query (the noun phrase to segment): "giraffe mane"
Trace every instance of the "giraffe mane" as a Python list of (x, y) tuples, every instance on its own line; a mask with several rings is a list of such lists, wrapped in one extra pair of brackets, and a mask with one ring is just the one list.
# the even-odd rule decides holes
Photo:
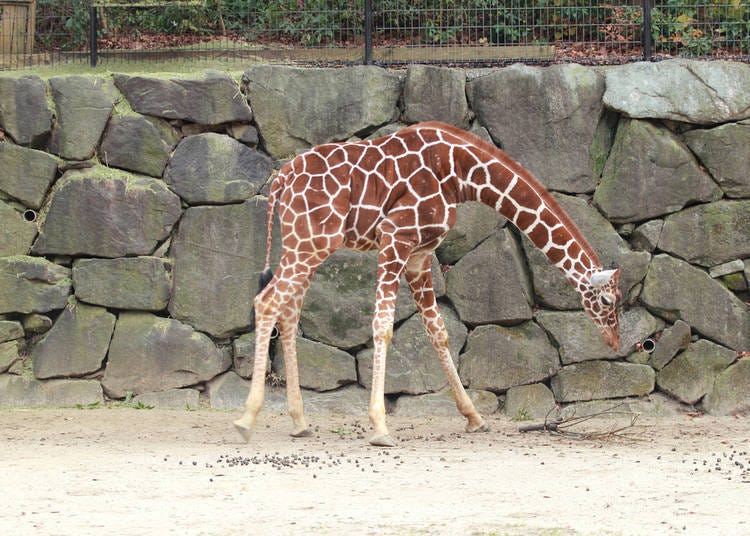
[(474, 134), (448, 124), (436, 121), (431, 121), (412, 125), (408, 127), (416, 130), (430, 128), (438, 130), (459, 138), (475, 146), (500, 162), (519, 176), (545, 203), (550, 210), (556, 215), (589, 257), (594, 265), (600, 268), (601, 264), (597, 255), (578, 227), (568, 215), (559, 203), (536, 177), (502, 150)]

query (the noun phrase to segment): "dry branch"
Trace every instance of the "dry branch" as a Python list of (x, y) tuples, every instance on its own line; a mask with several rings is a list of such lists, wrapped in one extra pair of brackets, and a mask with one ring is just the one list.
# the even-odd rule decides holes
[[(523, 433), (535, 431), (547, 431), (574, 438), (587, 440), (617, 437), (625, 437), (632, 438), (621, 433), (634, 427), (641, 413), (629, 411), (618, 411), (618, 408), (623, 405), (623, 402), (612, 407), (596, 413), (580, 416), (572, 415), (567, 417), (550, 420), (549, 417), (553, 410), (549, 412), (543, 423), (528, 425), (519, 427), (519, 432)], [(629, 420), (628, 424), (619, 426), (615, 425), (601, 430), (580, 432), (571, 430), (572, 427), (577, 426), (583, 423), (597, 418), (617, 416), (617, 415), (628, 416)]]

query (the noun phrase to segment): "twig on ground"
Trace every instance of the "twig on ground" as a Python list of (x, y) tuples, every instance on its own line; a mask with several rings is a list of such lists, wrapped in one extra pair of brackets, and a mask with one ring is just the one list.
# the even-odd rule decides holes
[[(558, 418), (554, 420), (549, 420), (549, 416), (553, 411), (549, 412), (543, 423), (528, 425), (519, 427), (519, 432), (523, 433), (535, 431), (547, 431), (552, 432), (569, 437), (585, 440), (602, 439), (615, 437), (636, 439), (628, 435), (622, 433), (634, 427), (641, 413), (629, 411), (615, 411), (624, 403), (620, 403), (603, 411), (583, 416), (575, 416), (575, 413), (569, 417), (562, 418)], [(615, 415), (621, 415), (630, 417), (629, 423), (625, 425), (609, 427), (603, 430), (581, 432), (570, 430), (570, 428), (599, 417), (610, 417)]]

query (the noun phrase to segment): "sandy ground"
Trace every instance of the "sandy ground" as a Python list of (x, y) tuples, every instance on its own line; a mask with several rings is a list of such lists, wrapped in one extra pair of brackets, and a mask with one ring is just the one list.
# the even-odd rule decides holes
[[(0, 410), (0, 535), (167, 534), (190, 535), (363, 534), (440, 534), (553, 535), (649, 534), (750, 535), (750, 419), (681, 416), (667, 420), (642, 420), (628, 430), (636, 439), (579, 440), (543, 432), (518, 433), (518, 424), (501, 418), (489, 419), (493, 431), (483, 434), (463, 434), (461, 418), (410, 419), (390, 417), (389, 424), (400, 445), (392, 450), (369, 447), (367, 419), (348, 416), (310, 416), (315, 436), (302, 439), (290, 438), (291, 422), (284, 416), (264, 414), (252, 442), (244, 445), (230, 424), (234, 414), (212, 411), (169, 411), (101, 408), (94, 410)], [(596, 421), (588, 428), (600, 431), (611, 428), (612, 422)]]

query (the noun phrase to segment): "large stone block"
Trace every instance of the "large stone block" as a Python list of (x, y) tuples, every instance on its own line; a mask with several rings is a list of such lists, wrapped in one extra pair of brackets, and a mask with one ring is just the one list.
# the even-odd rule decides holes
[(703, 400), (703, 407), (710, 415), (740, 415), (750, 413), (750, 391), (748, 387), (750, 383), (750, 359), (744, 358), (726, 369), (717, 376), (713, 385)]
[(36, 254), (85, 255), (104, 257), (118, 257), (132, 255), (150, 255), (159, 243), (169, 236), (173, 226), (182, 214), (179, 197), (171, 192), (162, 181), (103, 168), (68, 171), (54, 186), (48, 205), (40, 216), (40, 234), (31, 250)]
[(560, 413), (560, 417), (564, 419), (574, 417), (579, 418), (589, 416), (597, 417), (592, 422), (591, 426), (601, 425), (600, 419), (609, 419), (612, 429), (620, 426), (612, 421), (619, 418), (624, 426), (630, 423), (634, 413), (644, 417), (665, 418), (684, 417), (690, 413), (694, 413), (696, 409), (679, 402), (665, 394), (655, 391), (648, 395), (636, 397), (612, 399), (603, 399), (578, 402), (566, 404)]
[(136, 75), (114, 74), (115, 85), (125, 96), (134, 110), (143, 114), (170, 119), (178, 119), (201, 124), (208, 125), (239, 121), (249, 122), (254, 117), (251, 110), (240, 91), (236, 82), (226, 73), (208, 70), (198, 77), (190, 78), (161, 78)]
[(255, 112), (255, 119), (266, 148), (273, 158), (286, 158), (311, 146), (332, 141), (345, 140), (355, 135), (362, 135), (380, 126), (395, 120), (399, 116), (398, 103), (401, 86), (400, 76), (374, 66), (360, 66), (343, 69), (305, 69), (274, 65), (260, 65), (252, 67), (245, 72), (243, 78), (244, 89)]
[(695, 404), (711, 390), (718, 375), (726, 369), (736, 358), (736, 352), (706, 340), (699, 340), (691, 345), (659, 371), (656, 378), (660, 389), (681, 401), (688, 404)]
[[(256, 332), (252, 332), (246, 333), (233, 340), (232, 344), (233, 364), (233, 370), (236, 374), (245, 379), (249, 379), (252, 377), (254, 366), (255, 344)], [(272, 353), (271, 349), (274, 342), (269, 345), (269, 350), (265, 370), (268, 371), (272, 370), (271, 355)]]
[(173, 150), (179, 139), (178, 133), (166, 121), (138, 115), (129, 115), (112, 118), (104, 135), (99, 153), (101, 161), (108, 166), (115, 167), (138, 173), (155, 177), (161, 177)]
[(272, 168), (271, 159), (263, 153), (248, 147), (228, 136), (212, 133), (206, 133), (185, 138), (179, 143), (171, 159), (165, 175), (165, 180), (177, 194), (189, 204), (226, 203), (243, 201), (256, 194), (268, 179)]
[(668, 364), (678, 352), (687, 348), (691, 341), (691, 328), (687, 323), (681, 320), (677, 320), (674, 325), (662, 331), (656, 343), (653, 351), (649, 357), (648, 364), (658, 371)]
[(313, 391), (303, 391), (302, 397), (304, 402), (305, 412), (309, 415), (348, 415), (365, 416), (369, 402), (369, 391), (357, 385), (349, 385), (339, 389), (320, 393)]
[(699, 333), (737, 351), (741, 351), (747, 348), (747, 342), (750, 338), (750, 313), (744, 303), (722, 285), (710, 277), (706, 272), (665, 254), (654, 256), (645, 280), (641, 300), (653, 312), (671, 322), (683, 320)]
[(655, 374), (653, 369), (647, 365), (622, 362), (602, 361), (587, 361), (566, 366), (552, 378), (551, 385), (555, 398), (559, 402), (570, 402), (634, 396), (643, 396), (652, 392), (655, 385)]
[(113, 308), (158, 311), (167, 308), (171, 292), (170, 263), (164, 259), (153, 257), (128, 257), (115, 259), (79, 259), (74, 262), (72, 273), (76, 297), (81, 301)]
[(0, 320), (0, 342), (9, 341), (22, 338), (24, 337), (24, 329), (21, 322), (8, 320)]
[(629, 240), (634, 249), (652, 252), (656, 249), (660, 235), (665, 221), (659, 219), (647, 221), (635, 228), (630, 236)]
[[(362, 416), (367, 410), (369, 399), (368, 391), (356, 385), (349, 385), (333, 391), (319, 392), (303, 390), (302, 395), (306, 415), (322, 414), (353, 415)], [(233, 372), (227, 372), (208, 383), (210, 403), (212, 409), (243, 409), (248, 395), (250, 382), (241, 378)], [(272, 387), (266, 387), (263, 412), (286, 413), (286, 397), (284, 388)]]
[(688, 208), (666, 218), (662, 232), (657, 246), (662, 250), (671, 253), (694, 264), (710, 267), (732, 260), (750, 257), (750, 200), (740, 200), (736, 201), (720, 201)]
[(50, 143), (50, 151), (68, 160), (85, 160), (93, 157), (100, 139), (115, 105), (117, 93), (111, 81), (101, 78), (78, 75), (53, 77), (49, 81), (56, 110), (56, 121), (53, 128)]
[(539, 383), (512, 387), (507, 391), (503, 412), (508, 417), (512, 419), (519, 420), (539, 419), (550, 418), (554, 419), (557, 415), (556, 410), (556, 404), (553, 393), (546, 385)]
[[(297, 337), (297, 356), (300, 385), (304, 388), (319, 391), (329, 391), (357, 381), (356, 361), (354, 357), (346, 352), (325, 344)], [(280, 341), (275, 347), (273, 362), (273, 370), (282, 377), (286, 379), (286, 367)]]
[(605, 105), (630, 117), (664, 119), (697, 124), (716, 124), (750, 118), (750, 95), (746, 90), (750, 82), (750, 67), (741, 63), (716, 61), (710, 62), (682, 59), (657, 63), (645, 62), (633, 63), (606, 71), (606, 90), (603, 96)]
[(727, 196), (733, 198), (750, 197), (750, 175), (746, 172), (750, 167), (750, 122), (723, 125), (710, 129), (695, 129), (684, 134), (686, 143), (699, 159), (707, 168)]
[[(266, 246), (266, 224), (267, 202), (266, 198), (254, 198), (241, 204), (222, 206), (193, 207), (186, 210), (171, 246), (170, 255), (173, 259), (173, 290), (169, 310), (172, 316), (216, 337), (224, 337), (246, 329), (249, 325), (252, 301), (258, 289), (258, 275), (263, 269)], [(278, 259), (279, 234), (274, 239), (274, 262)], [(279, 226), (275, 225), (274, 232), (278, 233)]]
[(29, 251), (37, 233), (37, 229), (35, 223), (26, 220), (22, 212), (12, 205), (4, 202), (0, 199), (0, 222), (2, 222), (2, 226), (0, 226), (0, 257), (19, 255), (26, 255)]
[(194, 385), (211, 379), (228, 369), (231, 364), (231, 355), (217, 348), (207, 336), (176, 320), (158, 317), (150, 313), (140, 312), (126, 312), (120, 314), (116, 324), (109, 351), (109, 357), (102, 380), (103, 389), (111, 398), (123, 398), (129, 393), (138, 394)]
[(470, 104), (482, 125), (486, 127), (496, 144), (527, 168), (549, 189), (571, 192), (589, 192), (595, 189), (598, 178), (597, 162), (601, 157), (595, 150), (606, 152), (609, 146), (594, 140), (599, 135), (609, 136), (597, 127), (603, 117), (602, 95), (604, 91), (604, 79), (597, 70), (571, 64), (540, 68), (518, 65), (496, 70), (472, 80), (466, 85)]
[(47, 153), (14, 145), (9, 143), (0, 143), (0, 168), (3, 172), (0, 176), (0, 191), (16, 199), (29, 208), (40, 209), (47, 192), (55, 178), (58, 168), (56, 159)]
[[(437, 354), (428, 338), (419, 315), (413, 315), (395, 330), (388, 352), (385, 386), (385, 392), (391, 394), (397, 393), (418, 394), (439, 391), (448, 385), (446, 376), (437, 358)], [(466, 340), (467, 329), (450, 308), (443, 305), (440, 309), (449, 337), (449, 346), (454, 363), (458, 363), (458, 355)], [(365, 387), (370, 388), (372, 384), (372, 371), (373, 349), (369, 348), (357, 353), (357, 364), (360, 381)]]
[[(341, 348), (351, 348), (365, 344), (372, 338), (372, 321), (375, 303), (377, 252), (364, 253), (352, 250), (340, 249), (328, 258), (316, 273), (303, 305), (300, 321), (305, 337)], [(402, 276), (396, 303), (395, 321), (399, 322), (413, 314), (416, 308), (408, 286)], [(439, 265), (433, 256), (432, 267), (432, 277), (436, 296), (441, 297), (445, 292), (445, 286)]]
[(570, 312), (548, 311), (542, 311), (537, 314), (536, 320), (545, 330), (549, 332), (558, 344), (561, 359), (564, 364), (600, 359), (613, 359), (626, 356), (635, 350), (636, 344), (662, 329), (664, 325), (663, 321), (651, 315), (644, 308), (633, 308), (620, 312), (620, 330), (621, 340), (620, 349), (617, 353), (605, 344), (600, 331), (585, 312), (581, 311)]
[(469, 335), (465, 351), (461, 356), (459, 372), (464, 384), (471, 388), (501, 392), (514, 386), (540, 382), (554, 375), (560, 369), (559, 354), (550, 343), (544, 331), (533, 322), (527, 322), (518, 326), (509, 328), (492, 325), (478, 327)]
[(476, 248), (462, 258), (446, 273), (446, 295), (451, 301), (463, 321), (470, 324), (505, 323), (515, 323), (532, 318), (531, 302), (532, 293), (519, 248), (510, 230), (505, 229), (490, 236)]
[(103, 402), (103, 397), (101, 385), (97, 380), (55, 380), (41, 381), (20, 376), (10, 375), (0, 375), (0, 407), (47, 407), (86, 406)]
[(466, 97), (466, 75), (464, 70), (443, 68), (434, 66), (414, 64), (408, 68), (403, 95), (404, 105), (403, 120), (409, 123), (428, 121), (440, 121), (451, 124), (463, 129), (469, 129), (471, 114)]
[(188, 410), (195, 410), (199, 408), (200, 391), (196, 389), (171, 389), (166, 391), (146, 393), (133, 397), (132, 403), (138, 406), (142, 405), (148, 407), (177, 409)]
[(492, 208), (478, 202), (460, 203), (456, 208), (457, 214), (456, 223), (448, 232), (444, 240), (436, 250), (436, 254), (441, 263), (448, 264), (453, 264), (477, 246), (489, 236), (497, 231), (507, 220)]
[(699, 166), (694, 157), (676, 136), (667, 129), (646, 121), (622, 119), (618, 127), (613, 147), (604, 169), (601, 182), (594, 196), (594, 202), (609, 220), (616, 223), (641, 221), (678, 211), (686, 205), (697, 201), (702, 202), (719, 200), (723, 192)]
[(27, 314), (37, 312), (41, 313), (63, 308), (67, 304), (72, 285), (70, 269), (53, 263), (42, 258), (23, 256), (13, 256), (9, 257), (0, 257), (0, 314), (14, 312)]
[(375, 301), (377, 254), (341, 249), (332, 254), (316, 273), (303, 305), (300, 322), (303, 331), (307, 337), (341, 348), (352, 348), (367, 343), (372, 335), (372, 321)]
[(9, 340), (4, 342), (0, 342), (0, 373), (3, 373), (7, 371), (14, 365), (22, 359), (19, 352), (19, 344), (17, 340)]
[[(229, 371), (216, 377), (207, 384), (207, 391), (209, 398), (210, 407), (213, 409), (239, 409), (244, 408), (248, 395), (250, 386), (250, 382), (242, 378), (233, 372)], [(271, 408), (266, 407), (266, 411)]]
[(36, 75), (30, 75), (17, 78), (11, 77), (0, 77), (0, 126), (11, 138), (14, 142), (20, 145), (42, 148), (46, 145), (52, 126), (53, 115), (46, 98), (46, 83)]
[[(423, 418), (442, 417), (453, 417), (459, 415), (453, 394), (450, 388), (440, 392), (413, 396), (401, 396), (397, 399), (393, 413), (399, 416), (419, 417)], [(496, 412), (498, 408), (498, 398), (493, 392), (471, 389), (467, 389), (467, 394), (477, 410), (482, 415), (490, 415)]]
[(39, 342), (32, 347), (31, 355), (35, 377), (39, 379), (62, 377), (79, 377), (94, 373), (100, 369), (106, 355), (115, 324), (116, 317), (102, 308), (76, 303), (65, 308), (52, 327)]

